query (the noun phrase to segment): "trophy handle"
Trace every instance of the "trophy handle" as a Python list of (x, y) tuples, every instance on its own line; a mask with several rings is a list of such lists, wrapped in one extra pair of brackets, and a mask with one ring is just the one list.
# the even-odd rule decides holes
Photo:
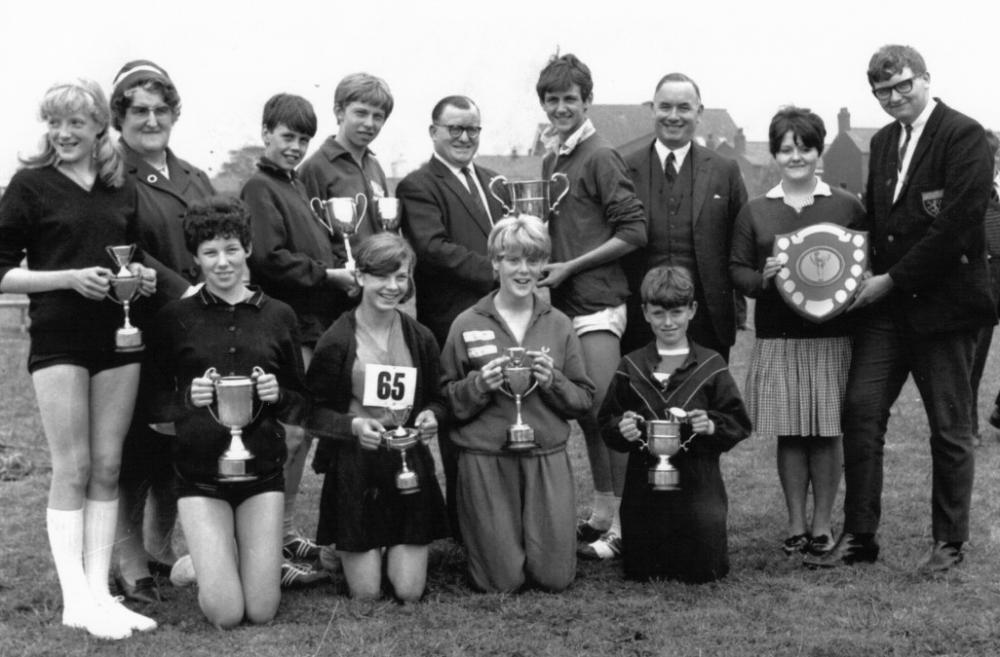
[[(209, 367), (204, 373), (202, 378), (207, 378), (213, 380), (213, 382), (218, 380), (220, 377), (215, 367)], [(217, 415), (213, 410), (212, 406), (211, 404), (206, 407), (208, 411), (212, 417), (218, 424), (222, 424)]]
[[(259, 378), (265, 374), (265, 372), (262, 368), (258, 366), (254, 366), (252, 370), (251, 377), (255, 384)], [(263, 403), (259, 403), (257, 409), (253, 415), (251, 420), (251, 424), (257, 420), (259, 416), (263, 409)], [(256, 391), (253, 392), (256, 394)]]
[[(368, 200), (365, 194), (360, 192), (354, 197), (355, 203), (355, 210), (357, 218), (355, 224), (357, 228), (363, 222), (367, 215), (368, 205)], [(360, 212), (356, 211), (359, 205), (363, 208)]]
[[(325, 218), (325, 209), (322, 200), (316, 197), (312, 197), (309, 201), (310, 207), (317, 219), (321, 224), (331, 235), (331, 236), (335, 234), (334, 228)], [(318, 204), (319, 209), (317, 211), (317, 206), (314, 204)]]
[(496, 175), (488, 183), (487, 188), (493, 198), (500, 204), (504, 211), (505, 215), (514, 215), (514, 209), (506, 204), (506, 203), (494, 190), (494, 184), (497, 182), (507, 183), (508, 179), (502, 175)]
[(550, 178), (550, 182), (554, 182), (557, 180), (562, 180), (564, 186), (562, 191), (551, 205), (550, 208), (550, 213), (555, 213), (560, 203), (569, 192), (570, 190), (570, 184), (568, 176), (564, 173), (560, 172), (555, 172)]

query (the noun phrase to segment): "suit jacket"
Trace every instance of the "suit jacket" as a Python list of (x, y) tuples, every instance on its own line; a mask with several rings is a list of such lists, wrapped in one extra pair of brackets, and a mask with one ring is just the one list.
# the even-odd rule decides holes
[(167, 162), (170, 175), (169, 180), (144, 160), (122, 140), (122, 145), (125, 155), (125, 171), (127, 176), (135, 180), (137, 193), (137, 210), (139, 241), (147, 255), (154, 259), (149, 263), (157, 272), (157, 308), (170, 300), (180, 298), (190, 285), (200, 281), (200, 271), (186, 247), (182, 225), (182, 218), (191, 202), (209, 197), (216, 192), (205, 173), (167, 150)]
[(938, 101), (915, 147), (899, 197), (894, 202), (901, 127), (897, 120), (881, 129), (872, 139), (866, 200), (868, 221), (871, 233), (873, 272), (890, 274), (895, 289), (883, 302), (896, 303), (908, 328), (918, 333), (929, 334), (995, 324), (995, 309), (991, 299), (985, 243), (984, 218), (991, 190), (993, 166), (983, 129), (977, 122)]
[[(418, 320), (432, 330), (440, 345), (444, 343), (451, 323), (460, 312), (471, 306), (495, 286), (493, 270), (487, 254), (487, 239), (492, 227), (486, 218), (479, 216), (465, 187), (446, 165), (433, 156), (429, 161), (403, 179), (397, 186), (396, 193), (402, 204), (401, 228), (417, 254), (415, 273)], [(495, 222), (504, 216), (503, 207), (487, 190), (488, 207)], [(484, 190), (496, 173), (476, 165), (475, 173)]]
[[(698, 310), (709, 313), (717, 338), (727, 346), (735, 343), (736, 327), (733, 288), (728, 268), (733, 230), (738, 213), (747, 200), (747, 192), (737, 163), (693, 142), (689, 154), (693, 170), (694, 180), (692, 199), (694, 250), (698, 270), (693, 273), (700, 281), (708, 307)], [(654, 194), (650, 172), (655, 169), (663, 173), (652, 141), (623, 154), (639, 198), (645, 207), (650, 208), (658, 201)], [(629, 273), (633, 303), (640, 303), (639, 283), (647, 270), (665, 261), (664, 254), (651, 251), (656, 232), (662, 228), (650, 221), (648, 242), (642, 257), (629, 259), (634, 265)]]

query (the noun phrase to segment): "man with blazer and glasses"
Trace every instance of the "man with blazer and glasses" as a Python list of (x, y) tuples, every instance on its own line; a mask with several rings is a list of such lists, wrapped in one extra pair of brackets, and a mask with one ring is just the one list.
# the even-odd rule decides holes
[(842, 535), (830, 553), (805, 558), (806, 565), (816, 567), (875, 561), (879, 552), (876, 536), (881, 513), (884, 438), (891, 409), (908, 375), (912, 374), (925, 408), (931, 433), (932, 477), (931, 497), (933, 546), (918, 570), (925, 573), (949, 570), (963, 560), (963, 544), (969, 539), (969, 519), (974, 463), (970, 372), (976, 336), (981, 327), (996, 323), (995, 306), (990, 294), (983, 220), (991, 190), (992, 162), (982, 126), (930, 95), (930, 76), (921, 55), (910, 46), (886, 45), (869, 60), (868, 79), (874, 96), (893, 120), (872, 138), (866, 201), (871, 247), (872, 276), (863, 281), (851, 306), (857, 326), (844, 410), (845, 521)]

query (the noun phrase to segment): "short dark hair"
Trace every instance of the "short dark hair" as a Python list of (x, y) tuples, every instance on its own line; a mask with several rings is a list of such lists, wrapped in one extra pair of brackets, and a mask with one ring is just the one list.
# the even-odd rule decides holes
[(311, 103), (304, 98), (293, 94), (280, 93), (271, 97), (264, 105), (262, 119), (262, 124), (269, 131), (273, 131), (280, 123), (293, 130), (313, 138), (317, 131), (317, 118)]
[(654, 90), (654, 95), (666, 82), (683, 82), (690, 83), (693, 87), (700, 103), (701, 99), (700, 88), (694, 80), (685, 74), (677, 72), (665, 74), (658, 82)]
[(582, 99), (586, 101), (591, 98), (593, 90), (593, 80), (589, 68), (573, 54), (554, 55), (540, 73), (536, 86), (536, 91), (540, 101), (544, 102), (546, 93), (551, 92), (569, 90), (574, 84), (579, 87)]
[(219, 239), (237, 238), (245, 249), (250, 251), (252, 236), (248, 209), (240, 199), (230, 196), (217, 195), (193, 202), (189, 206), (183, 220), (183, 228), (186, 246), (191, 255), (196, 255), (199, 246), (204, 242)]
[(432, 110), (431, 117), (432, 123), (436, 123), (440, 118), (447, 106), (452, 106), (462, 110), (479, 109), (473, 100), (464, 95), (451, 95), (443, 98), (436, 103)]
[(372, 235), (363, 240), (355, 252), (356, 270), (360, 273), (364, 273), (375, 276), (384, 276), (394, 273), (402, 264), (407, 263), (409, 286), (402, 298), (402, 302), (409, 300), (415, 292), (413, 280), (413, 273), (416, 257), (412, 248), (404, 238), (394, 232), (380, 232)]
[(689, 306), (693, 303), (695, 291), (691, 273), (685, 266), (658, 266), (651, 269), (645, 274), (640, 287), (642, 303), (656, 305), (668, 310), (674, 308)]
[(867, 74), (869, 83), (874, 84), (878, 82), (883, 82), (902, 72), (904, 68), (909, 67), (914, 75), (921, 75), (928, 72), (923, 58), (917, 50), (907, 45), (889, 44), (881, 47), (870, 59)]
[(384, 80), (368, 73), (361, 72), (348, 75), (339, 82), (334, 92), (334, 110), (345, 110), (351, 102), (361, 102), (383, 109), (387, 119), (393, 110), (394, 100), (390, 88)]
[(815, 148), (820, 156), (823, 152), (826, 130), (823, 120), (808, 108), (803, 108), (792, 106), (782, 107), (772, 118), (769, 129), (769, 147), (771, 155), (775, 156), (780, 150), (785, 134), (792, 132), (795, 141), (805, 148)]

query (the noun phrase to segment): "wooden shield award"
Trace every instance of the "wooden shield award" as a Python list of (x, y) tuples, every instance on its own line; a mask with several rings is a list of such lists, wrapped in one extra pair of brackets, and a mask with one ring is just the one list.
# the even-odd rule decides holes
[(821, 223), (806, 227), (794, 232), (775, 236), (774, 254), (784, 265), (774, 280), (780, 294), (792, 310), (811, 321), (821, 324), (844, 311), (858, 289), (862, 275), (869, 268), (867, 232), (851, 230), (833, 223)]

